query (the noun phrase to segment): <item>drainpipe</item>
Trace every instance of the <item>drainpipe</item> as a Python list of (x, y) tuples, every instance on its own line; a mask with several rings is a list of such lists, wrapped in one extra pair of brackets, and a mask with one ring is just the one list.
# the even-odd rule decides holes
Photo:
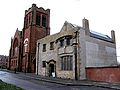
[(75, 32), (75, 36), (74, 40), (75, 38), (74, 46), (74, 50), (75, 62), (75, 80), (78, 80), (77, 67), (77, 37), (78, 31)]
[(37, 65), (37, 76), (38, 74), (38, 68), (39, 56), (39, 47), (40, 43), (38, 43), (38, 50), (37, 59), (37, 63), (36, 61)]

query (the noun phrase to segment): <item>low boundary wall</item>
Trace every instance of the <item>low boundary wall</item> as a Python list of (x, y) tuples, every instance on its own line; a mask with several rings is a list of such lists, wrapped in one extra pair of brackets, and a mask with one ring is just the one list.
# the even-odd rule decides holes
[(120, 67), (88, 67), (90, 68), (86, 68), (86, 76), (88, 80), (99, 81), (107, 82), (114, 83), (120, 83)]

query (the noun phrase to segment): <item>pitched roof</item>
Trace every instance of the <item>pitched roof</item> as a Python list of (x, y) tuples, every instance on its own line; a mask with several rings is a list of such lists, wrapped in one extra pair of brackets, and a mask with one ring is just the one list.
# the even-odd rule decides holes
[(110, 42), (114, 42), (112, 40), (112, 38), (111, 38), (107, 35), (102, 34), (94, 31), (90, 31), (90, 36), (95, 38), (99, 39)]

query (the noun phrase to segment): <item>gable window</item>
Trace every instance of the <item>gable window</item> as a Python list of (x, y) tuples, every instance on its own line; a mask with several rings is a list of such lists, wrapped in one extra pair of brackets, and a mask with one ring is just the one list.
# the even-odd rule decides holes
[(72, 70), (73, 68), (73, 57), (69, 55), (65, 56), (62, 56), (61, 59), (61, 70)]
[(53, 50), (54, 48), (54, 42), (50, 42), (50, 50)]
[(43, 44), (43, 52), (47, 51), (46, 50), (46, 44)]
[(40, 27), (40, 22), (41, 18), (40, 15), (37, 15), (36, 18), (36, 25), (39, 25)]
[(71, 38), (66, 38), (66, 45), (70, 45)]
[(42, 17), (42, 26), (45, 27), (46, 27), (46, 21), (47, 23), (46, 19), (46, 16), (44, 14)]
[(60, 42), (60, 47), (63, 47), (64, 45), (64, 39), (61, 39)]
[(18, 39), (16, 37), (13, 44), (13, 56), (17, 56), (18, 52)]

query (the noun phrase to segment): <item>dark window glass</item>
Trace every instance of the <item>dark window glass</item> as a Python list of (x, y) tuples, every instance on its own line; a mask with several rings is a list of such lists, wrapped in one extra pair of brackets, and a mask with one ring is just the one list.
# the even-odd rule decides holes
[(70, 45), (70, 41), (71, 39), (70, 38), (66, 38), (66, 45)]
[(45, 27), (46, 27), (46, 22), (47, 24), (46, 18), (47, 17), (43, 15), (42, 18), (42, 26)]
[(64, 70), (64, 63), (63, 65), (64, 60), (62, 56), (61, 59), (61, 70)]
[(43, 52), (47, 51), (46, 50), (46, 44), (43, 44)]
[(66, 67), (67, 62), (66, 57), (62, 58), (64, 59), (64, 63), (63, 61), (64, 66), (64, 70), (67, 70), (67, 65)]
[(42, 61), (42, 67), (46, 67), (46, 61)]
[(63, 47), (64, 45), (64, 39), (60, 40), (60, 47)]
[(50, 50), (53, 50), (54, 48), (54, 42), (50, 42)]
[(40, 22), (41, 18), (40, 15), (37, 15), (36, 18), (36, 25), (39, 25), (40, 27)]
[(69, 66), (70, 64), (69, 69), (72, 70), (73, 64), (73, 57), (71, 55), (69, 59), (70, 59), (70, 61)]

